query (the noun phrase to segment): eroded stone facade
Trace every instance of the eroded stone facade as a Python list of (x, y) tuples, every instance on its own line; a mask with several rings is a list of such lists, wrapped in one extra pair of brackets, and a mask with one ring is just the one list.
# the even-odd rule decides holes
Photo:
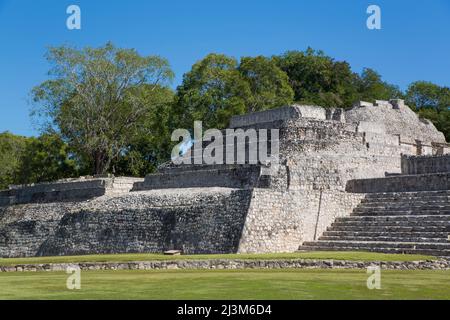
[(129, 187), (107, 193), (106, 182), (89, 182), (95, 186), (90, 188), (69, 187), (60, 183), (56, 189), (50, 185), (8, 190), (0, 195), (0, 255), (4, 257), (20, 256), (136, 252), (160, 252), (172, 249), (181, 250), (185, 253), (233, 253), (294, 252), (303, 242), (317, 239), (336, 218), (348, 216), (364, 197), (364, 193), (348, 193), (348, 182), (355, 179), (378, 178), (401, 172), (401, 155), (444, 154), (448, 147), (443, 136), (430, 122), (419, 119), (401, 100), (379, 101), (375, 104), (361, 103), (348, 111), (296, 105), (249, 115), (233, 117), (231, 124), (232, 128), (279, 129), (280, 165), (275, 174), (265, 175), (266, 164), (250, 165), (185, 165), (163, 168), (156, 174), (147, 176), (144, 181), (135, 181), (131, 192)]

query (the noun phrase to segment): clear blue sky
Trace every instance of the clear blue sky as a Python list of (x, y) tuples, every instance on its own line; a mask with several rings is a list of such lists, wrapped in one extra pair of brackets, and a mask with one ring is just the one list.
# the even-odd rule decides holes
[[(450, 0), (415, 1), (411, 0), (348, 0), (344, 1), (324, 0), (228, 0), (224, 1), (202, 0), (131, 0), (125, 1), (113, 0), (0, 0), (0, 117), (0, 132), (7, 130), (17, 134), (29, 135), (36, 134), (29, 117), (29, 93), (32, 87), (45, 80), (48, 66), (43, 57), (47, 47), (65, 44), (98, 46), (110, 40), (119, 46), (136, 48), (142, 55), (156, 54), (167, 57), (177, 75), (173, 87), (180, 83), (183, 73), (189, 70), (192, 64), (210, 52), (224, 53), (235, 57), (279, 54), (289, 50), (303, 50), (308, 46), (324, 50), (327, 54), (350, 63), (355, 71), (360, 72), (363, 67), (371, 67), (381, 73), (385, 80), (398, 85), (404, 90), (411, 81), (426, 80), (450, 87)], [(382, 10), (382, 30), (372, 32), (366, 28), (366, 9), (371, 4), (378, 4)], [(82, 12), (82, 31), (69, 31), (66, 27), (66, 8), (72, 4), (80, 5)]]

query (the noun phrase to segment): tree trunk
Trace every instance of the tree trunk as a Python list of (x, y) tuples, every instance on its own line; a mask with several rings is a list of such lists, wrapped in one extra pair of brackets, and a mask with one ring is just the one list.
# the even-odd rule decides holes
[(102, 151), (95, 151), (94, 154), (94, 175), (97, 175), (104, 174), (106, 170), (105, 165), (104, 152)]

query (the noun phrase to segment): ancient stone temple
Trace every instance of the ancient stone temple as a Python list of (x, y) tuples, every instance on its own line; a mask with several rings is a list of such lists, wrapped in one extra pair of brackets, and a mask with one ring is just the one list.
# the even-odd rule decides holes
[(361, 102), (348, 111), (296, 105), (232, 118), (229, 128), (254, 129), (278, 129), (277, 140), (272, 136), (267, 137), (268, 142), (279, 145), (279, 166), (267, 169), (267, 163), (221, 164), (186, 164), (166, 166), (143, 179), (115, 178), (93, 178), (23, 187), (14, 187), (0, 193), (0, 256), (7, 257), (50, 255), (68, 255), (98, 253), (161, 252), (168, 250), (182, 250), (185, 254), (204, 253), (248, 253), (293, 252), (299, 250), (358, 250), (400, 253), (409, 252), (450, 255), (450, 213), (448, 176), (450, 171), (450, 148), (443, 135), (427, 120), (421, 119), (401, 100)]

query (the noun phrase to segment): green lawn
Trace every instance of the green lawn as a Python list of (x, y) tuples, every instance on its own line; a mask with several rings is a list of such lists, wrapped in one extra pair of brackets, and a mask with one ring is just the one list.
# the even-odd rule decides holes
[(381, 271), (381, 290), (370, 290), (366, 288), (367, 275), (365, 270), (246, 270), (184, 271), (172, 270), (170, 271), (87, 271), (81, 273), (81, 290), (73, 291), (66, 289), (67, 273), (0, 273), (0, 299), (170, 299), (244, 299), (411, 299), (450, 299), (450, 271)]
[(265, 254), (235, 254), (213, 255), (197, 255), (175, 256), (167, 256), (160, 254), (123, 254), (101, 255), (75, 256), (51, 257), (18, 258), (8, 259), (0, 259), (0, 265), (7, 266), (23, 264), (69, 263), (94, 262), (116, 262), (139, 261), (166, 260), (201, 259), (327, 259), (361, 261), (407, 261), (432, 260), (436, 258), (430, 256), (416, 255), (410, 255), (388, 254), (364, 252), (301, 252), (297, 253)]

